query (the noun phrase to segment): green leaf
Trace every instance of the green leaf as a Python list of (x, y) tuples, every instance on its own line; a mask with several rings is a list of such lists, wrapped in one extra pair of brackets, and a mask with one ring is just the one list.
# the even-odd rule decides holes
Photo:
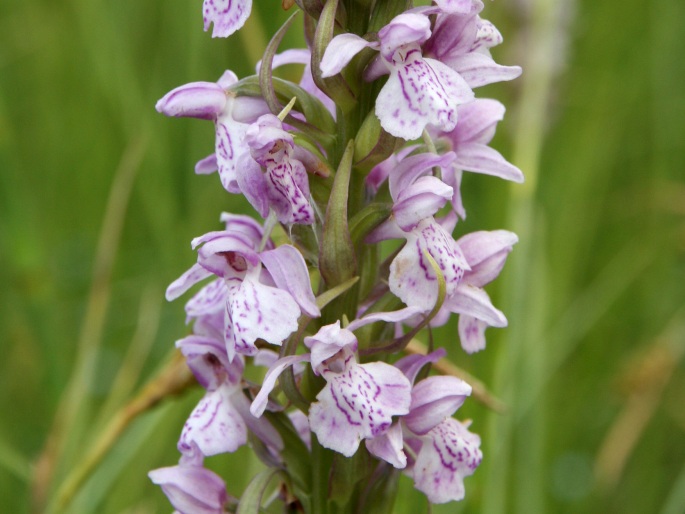
[(381, 127), (380, 122), (375, 113), (375, 110), (370, 110), (363, 122), (355, 139), (355, 168), (363, 170), (370, 170), (376, 165), (389, 157), (394, 152), (398, 139), (387, 132)]
[(371, 203), (358, 212), (350, 221), (349, 225), (350, 229), (350, 234), (352, 241), (355, 245), (359, 245), (370, 232), (376, 228), (389, 217), (392, 211), (392, 205), (388, 203)]
[(317, 296), (316, 301), (317, 306), (322, 309), (332, 301), (344, 293), (357, 283), (360, 277), (356, 276), (332, 288)]
[(340, 284), (356, 275), (356, 260), (354, 248), (350, 235), (348, 225), (348, 200), (353, 151), (353, 141), (351, 140), (348, 144), (336, 174), (326, 212), (323, 231), (319, 262), (320, 271), (328, 286), (335, 286)]
[(357, 506), (356, 512), (363, 512), (369, 514), (392, 514), (397, 494), (401, 471), (383, 463), (382, 463), (377, 469), (367, 486), (361, 497), (359, 504)]
[(369, 456), (363, 445), (353, 456), (349, 458), (339, 454), (335, 454), (333, 462), (329, 499), (343, 507), (350, 502), (355, 492), (356, 487), (359, 482), (368, 478), (369, 470)]
[(254, 477), (248, 485), (241, 498), (236, 514), (259, 514), (263, 496), (269, 484), (277, 474), (286, 482), (288, 476), (282, 471), (278, 469), (268, 469), (261, 472)]
[(307, 447), (300, 437), (288, 416), (284, 413), (267, 412), (264, 415), (266, 418), (282, 437), (284, 445), (281, 455), (285, 466), (288, 473), (296, 490), (298, 498), (302, 498), (304, 492), (307, 495), (311, 488), (311, 456)]

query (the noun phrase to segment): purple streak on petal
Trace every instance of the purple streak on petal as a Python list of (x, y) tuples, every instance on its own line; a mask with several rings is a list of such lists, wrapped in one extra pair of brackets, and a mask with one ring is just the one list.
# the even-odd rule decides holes
[(431, 218), (421, 221), (413, 231), (407, 234), (407, 243), (391, 263), (389, 281), (390, 290), (406, 304), (419, 307), (427, 311), (432, 308), (437, 300), (438, 290), (437, 276), (423, 252), (426, 251), (433, 257), (442, 272), (446, 285), (446, 293), (448, 297), (452, 294), (459, 283), (464, 273), (469, 267), (459, 247), (449, 234), (435, 220)]
[(375, 111), (384, 129), (392, 135), (409, 140), (419, 138), (426, 125), (432, 125), (449, 132), (457, 125), (457, 105), (473, 100), (473, 93), (461, 76), (450, 68), (438, 61), (422, 58), (418, 47), (409, 46), (397, 51), (390, 77), (377, 98)]
[(463, 477), (471, 476), (482, 460), (482, 453), (480, 449), (480, 436), (469, 432), (459, 421), (449, 417), (429, 432), (425, 438), (413, 469), (413, 475), (416, 488), (424, 493), (431, 503), (444, 503), (463, 499), (464, 495)]
[(307, 266), (300, 252), (292, 245), (283, 245), (273, 250), (261, 252), (260, 258), (270, 273), (274, 281), (279, 288), (288, 292), (294, 298), (305, 313), (311, 317), (318, 317), (322, 314), (317, 306), (311, 285)]
[[(244, 140), (248, 125), (234, 121), (230, 111), (218, 117), (216, 124), (216, 139), (215, 150), (217, 161), (218, 171), (222, 184), (227, 191), (233, 193), (240, 193), (236, 176), (237, 172), (236, 168), (240, 156), (248, 152), (248, 148)], [(233, 103), (236, 100), (228, 100)]]
[(228, 304), (233, 339), (237, 353), (245, 355), (254, 355), (257, 350), (254, 344), (256, 340), (260, 338), (271, 344), (280, 345), (290, 334), (296, 330), (298, 325), (297, 321), (301, 312), (298, 305), (289, 293), (273, 287), (262, 284), (258, 281), (259, 269), (254, 269), (248, 273), (238, 287), (235, 287)]
[(252, 0), (204, 0), (203, 7), (203, 14), (204, 30), (207, 31), (213, 22), (213, 28), (212, 37), (228, 37), (243, 26), (250, 14), (252, 5)]
[(393, 415), (405, 415), (408, 411), (410, 392), (410, 383), (399, 370), (388, 364), (380, 362), (359, 365), (352, 361), (342, 373), (327, 372), (325, 376), (327, 384), (317, 396), (317, 401), (310, 406), (309, 417), (311, 430), (316, 434), (319, 441), (323, 446), (349, 457), (355, 453), (362, 439), (378, 436), (390, 428)]

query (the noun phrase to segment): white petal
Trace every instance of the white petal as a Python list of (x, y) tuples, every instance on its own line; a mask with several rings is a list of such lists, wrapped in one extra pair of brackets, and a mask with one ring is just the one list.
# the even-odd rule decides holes
[(229, 400), (233, 388), (225, 384), (219, 388), (206, 394), (191, 414), (184, 427), (178, 444), (180, 449), (190, 448), (194, 442), (205, 456), (209, 456), (227, 452), (232, 452), (247, 442), (247, 430), (243, 420)]
[(309, 417), (311, 430), (316, 434), (319, 441), (323, 446), (349, 457), (355, 453), (362, 439), (370, 438), (380, 435), (390, 427), (393, 415), (403, 415), (407, 413), (410, 401), (410, 383), (401, 371), (386, 363), (378, 362), (362, 365), (352, 364), (342, 373), (326, 373), (327, 384), (317, 397), (317, 401), (310, 406)]
[(413, 469), (413, 475), (416, 488), (425, 493), (430, 503), (443, 503), (464, 499), (464, 477), (472, 475), (482, 460), (482, 453), (480, 449), (480, 436), (471, 433), (458, 421), (452, 418), (448, 418), (429, 432), (425, 438)]

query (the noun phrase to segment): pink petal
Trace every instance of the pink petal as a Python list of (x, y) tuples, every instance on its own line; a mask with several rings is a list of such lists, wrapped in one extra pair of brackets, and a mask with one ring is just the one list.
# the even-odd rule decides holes
[(304, 259), (299, 251), (294, 246), (285, 244), (271, 251), (265, 251), (260, 254), (260, 258), (270, 273), (276, 285), (281, 289), (291, 294), (291, 295), (306, 314), (311, 317), (319, 317), (321, 313), (318, 307), (312, 289), (308, 269)]

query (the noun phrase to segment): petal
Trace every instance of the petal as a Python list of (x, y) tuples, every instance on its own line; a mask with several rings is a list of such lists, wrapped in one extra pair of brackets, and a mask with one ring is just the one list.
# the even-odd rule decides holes
[(446, 204), (453, 197), (453, 189), (442, 181), (436, 177), (426, 176), (418, 179), (398, 196), (398, 199), (393, 208), (393, 213), (395, 220), (402, 229), (406, 231), (410, 230), (416, 226), (420, 221), (432, 216)]
[(322, 77), (330, 77), (339, 73), (352, 59), (356, 55), (362, 50), (367, 47), (373, 47), (373, 44), (354, 34), (346, 33), (334, 37), (327, 46), (321, 61), (320, 66)]
[(436, 3), (443, 13), (452, 14), (468, 14), (472, 12), (474, 3), (473, 0), (436, 0), (435, 4)]
[(275, 386), (276, 381), (282, 372), (288, 367), (300, 362), (309, 361), (309, 355), (294, 355), (281, 358), (273, 363), (265, 375), (260, 391), (254, 399), (250, 407), (251, 414), (256, 417), (260, 417), (265, 410), (268, 402), (268, 396)]
[(417, 383), (412, 390), (412, 401), (409, 414), (403, 418), (406, 425), (412, 432), (418, 435), (422, 435), (426, 433), (455, 412), (464, 402), (471, 393), (472, 387), (459, 378), (448, 376), (431, 376)]
[(422, 59), (417, 48), (412, 56), (410, 50), (405, 60), (394, 67), (388, 80), (382, 89), (377, 99), (375, 111), (384, 129), (392, 135), (409, 140), (419, 138), (426, 125), (433, 125), (445, 131), (453, 130), (457, 122), (457, 105), (473, 99), (473, 93), (462, 77), (453, 70), (440, 62), (432, 59)]
[(448, 66), (458, 72), (470, 87), (474, 88), (497, 82), (513, 80), (522, 74), (522, 68), (518, 66), (505, 66), (497, 64), (492, 58), (487, 55), (476, 52), (472, 52), (443, 60)]
[(228, 385), (224, 385), (214, 391), (208, 392), (193, 411), (185, 424), (178, 444), (180, 452), (185, 448), (190, 448), (194, 442), (199, 448), (204, 456), (209, 456), (227, 452), (232, 452), (247, 442), (247, 430), (243, 420), (229, 399), (233, 388)]
[(505, 230), (498, 230), (494, 231), (479, 231), (468, 234), (459, 239), (457, 242), (472, 270), (465, 273), (464, 282), (477, 287), (482, 287), (490, 282), (499, 275), (512, 248), (518, 241), (516, 234)]
[(309, 417), (311, 430), (316, 434), (321, 445), (349, 457), (355, 453), (362, 439), (375, 437), (386, 431), (392, 423), (392, 416), (407, 414), (410, 401), (410, 384), (402, 372), (387, 363), (377, 362), (362, 365), (352, 364), (342, 373), (327, 373), (325, 377), (328, 383), (317, 396), (317, 401), (310, 406)]
[(168, 93), (156, 103), (156, 110), (166, 116), (183, 117), (191, 117), (210, 120), (214, 120), (223, 110), (227, 102), (226, 93), (218, 84), (207, 82), (194, 82), (176, 88)]
[(242, 282), (232, 295), (227, 305), (227, 311), (230, 322), (226, 329), (230, 329), (226, 339), (229, 358), (233, 357), (231, 347), (240, 354), (249, 355), (254, 355), (257, 350), (254, 344), (257, 339), (262, 339), (271, 344), (280, 345), (298, 326), (297, 321), (300, 315), (300, 308), (290, 294), (277, 288), (262, 284), (257, 281), (258, 271), (254, 269)]
[(321, 373), (324, 362), (332, 357), (345, 348), (349, 349), (350, 354), (357, 350), (357, 339), (351, 331), (351, 329), (341, 328), (340, 321), (336, 321), (336, 323), (322, 326), (316, 334), (304, 338), (304, 345), (311, 350), (311, 359), (312, 367), (317, 374)]
[(465, 314), (459, 315), (458, 330), (462, 348), (469, 354), (483, 350), (486, 346), (485, 331), (488, 326), (486, 322)]
[(488, 99), (475, 99), (474, 101), (458, 106), (458, 113), (459, 121), (456, 128), (447, 135), (457, 147), (460, 143), (471, 142), (486, 144), (490, 142), (494, 135), (497, 123), (503, 119), (505, 112), (505, 106), (496, 100)]
[(452, 312), (469, 315), (485, 322), (490, 326), (499, 327), (503, 327), (507, 326), (507, 320), (503, 313), (493, 306), (489, 297), (485, 291), (479, 288), (466, 284), (459, 284), (454, 293), (446, 299), (445, 304)]
[(269, 211), (269, 201), (266, 180), (259, 164), (253, 159), (249, 153), (245, 153), (240, 158), (236, 176), (238, 187), (250, 203), (263, 218), (267, 218)]
[(318, 307), (312, 289), (308, 269), (304, 259), (299, 251), (293, 246), (287, 244), (270, 251), (265, 251), (260, 254), (260, 258), (270, 273), (278, 288), (287, 291), (291, 295), (306, 314), (311, 317), (319, 317), (321, 313)]
[(429, 363), (436, 363), (441, 358), (445, 356), (447, 352), (444, 348), (440, 348), (424, 356), (417, 354), (407, 355), (393, 364), (404, 373), (411, 383), (414, 383), (416, 377), (423, 366)]
[(376, 437), (367, 440), (365, 444), (368, 451), (373, 455), (389, 463), (394, 467), (398, 469), (402, 469), (406, 467), (407, 463), (407, 457), (403, 450), (403, 440), (402, 429), (400, 423), (394, 423), (386, 432)]
[(207, 31), (212, 23), (214, 24), (212, 37), (227, 37), (242, 27), (250, 14), (252, 4), (252, 0), (204, 0), (203, 7), (203, 12), (204, 30)]
[(233, 363), (229, 361), (223, 341), (210, 337), (195, 335), (190, 335), (176, 342), (176, 347), (180, 349), (186, 359), (187, 364), (200, 384), (209, 391), (215, 390), (226, 380), (233, 385), (238, 384), (242, 378), (243, 364), (239, 359), (234, 359)]
[(248, 125), (235, 121), (230, 113), (219, 116), (216, 123), (216, 144), (215, 149), (219, 174), (222, 184), (227, 191), (232, 193), (236, 193), (240, 192), (237, 181), (237, 163), (240, 156), (248, 152), (248, 147), (244, 140)]
[(245, 235), (247, 239), (253, 243), (255, 248), (260, 244), (263, 237), (263, 228), (257, 221), (250, 217), (245, 215), (240, 215), (223, 212), (220, 217), (220, 221), (225, 224), (226, 231), (231, 233)]
[(424, 493), (431, 503), (444, 503), (463, 499), (464, 491), (463, 477), (471, 476), (482, 460), (482, 453), (480, 449), (480, 436), (471, 433), (458, 421), (452, 418), (448, 418), (434, 428), (428, 433), (419, 453), (413, 469), (413, 475), (416, 488)]
[(166, 291), (166, 296), (167, 301), (171, 301), (179, 297), (195, 284), (212, 275), (212, 273), (200, 265), (196, 263), (180, 277), (169, 285)]
[(457, 152), (457, 158), (453, 165), (468, 171), (481, 173), (520, 183), (524, 181), (523, 175), (520, 169), (506, 161), (500, 153), (493, 149), (485, 145), (477, 143), (464, 143), (459, 145)]
[(430, 19), (426, 15), (418, 13), (402, 13), (391, 20), (388, 24), (378, 31), (378, 36), (381, 42), (381, 52), (386, 59), (390, 60), (396, 50), (405, 45), (424, 42), (431, 36), (430, 23)]
[[(443, 179), (445, 183), (452, 187), (453, 191), (453, 195), (451, 199), (451, 203), (453, 211), (456, 215), (462, 219), (466, 219), (466, 213), (462, 201), (461, 190), (462, 170), (454, 166), (453, 166), (443, 171)], [(448, 232), (452, 232), (453, 229)]]
[(225, 483), (217, 474), (200, 466), (179, 465), (171, 467), (160, 468), (149, 472), (148, 475), (152, 482), (160, 486), (174, 508), (182, 514), (220, 514), (224, 512), (223, 507), (228, 499)]
[(208, 156), (202, 159), (196, 163), (195, 168), (195, 174), (210, 174), (216, 172), (218, 169), (216, 154), (214, 152)]
[(346, 327), (350, 332), (368, 324), (378, 321), (383, 321), (391, 323), (397, 323), (405, 320), (422, 312), (423, 312), (423, 309), (415, 307), (408, 307), (396, 311), (386, 312), (374, 312), (352, 322)]
[(211, 313), (223, 310), (228, 295), (228, 291), (226, 287), (225, 282), (221, 279), (216, 279), (205, 286), (194, 296), (186, 303), (185, 308), (186, 314), (190, 317), (199, 317)]
[(446, 285), (446, 293), (449, 297), (454, 291), (468, 266), (457, 244), (447, 232), (437, 223), (431, 219), (421, 221), (411, 233), (407, 234), (407, 244), (390, 264), (389, 289), (406, 304), (419, 307), (427, 311), (431, 309), (437, 301), (438, 289), (437, 278), (433, 269), (423, 252), (427, 251), (437, 263), (445, 279)]
[(391, 196), (394, 200), (398, 199), (400, 194), (421, 176), (432, 172), (432, 168), (437, 167), (447, 168), (454, 160), (457, 156), (452, 152), (448, 152), (441, 156), (430, 153), (424, 153), (403, 158), (399, 164), (395, 166), (390, 174), (389, 181), (389, 187)]
[(268, 167), (266, 176), (267, 188), (270, 204), (274, 210), (280, 222), (286, 224), (312, 224), (314, 220), (314, 212), (309, 202), (309, 189), (306, 171), (301, 162), (295, 159), (288, 159), (276, 165)]

